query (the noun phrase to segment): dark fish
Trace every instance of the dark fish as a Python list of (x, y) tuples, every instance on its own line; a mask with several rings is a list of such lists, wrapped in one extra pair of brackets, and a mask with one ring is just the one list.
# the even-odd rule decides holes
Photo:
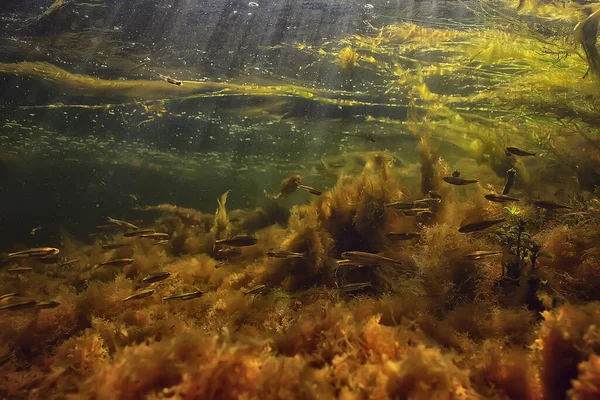
[(538, 200), (539, 201), (534, 201), (533, 204), (538, 207), (548, 209), (572, 209), (572, 207), (565, 205), (560, 204), (552, 201), (548, 201)]
[(65, 261), (59, 264), (62, 267), (67, 267), (72, 265), (80, 261), (80, 259), (75, 259), (71, 260)]
[(478, 180), (469, 180), (458, 177), (451, 176), (449, 177), (443, 177), (442, 179), (446, 182), (453, 185), (464, 185), (471, 184), (479, 182)]
[(487, 200), (494, 202), (504, 203), (505, 202), (514, 202), (521, 201), (517, 198), (504, 195), (488, 194), (484, 196)]
[(233, 247), (229, 248), (217, 249), (215, 253), (217, 259), (224, 259), (236, 257), (241, 255), (242, 254), (242, 250), (238, 247)]
[(153, 232), (151, 233), (139, 235), (140, 238), (151, 239), (151, 240), (160, 241), (165, 241), (170, 239), (170, 235), (166, 233), (158, 232)]
[(361, 265), (370, 266), (374, 265), (387, 264), (402, 266), (403, 264), (401, 261), (393, 259), (376, 254), (364, 252), (356, 251), (348, 251), (341, 254), (344, 259), (348, 259)]
[(41, 248), (34, 248), (22, 251), (10, 253), (8, 256), (8, 259), (15, 258), (25, 258), (32, 257), (39, 258), (53, 256), (59, 253), (61, 251), (56, 248), (45, 247)]
[(35, 308), (38, 309), (46, 309), (55, 308), (61, 305), (59, 304), (61, 303), (54, 301), (37, 301), (35, 305)]
[(269, 251), (266, 253), (268, 257), (277, 258), (302, 258), (306, 255), (304, 253), (300, 253), (283, 250), (272, 250), (274, 251)]
[(0, 306), (0, 311), (3, 310), (9, 310), (13, 311), (34, 308), (37, 302), (32, 300), (28, 300), (30, 301), (25, 301), (14, 303), (9, 304), (2, 306)]
[(502, 194), (504, 195), (508, 195), (510, 190), (515, 182), (517, 170), (513, 168), (510, 168), (507, 172), (507, 179), (505, 183)]
[(126, 302), (132, 300), (144, 298), (152, 295), (155, 293), (155, 289), (150, 289), (135, 293), (123, 299), (123, 302)]
[(15, 353), (13, 352), (9, 352), (1, 356), (0, 357), (0, 367), (4, 366), (6, 364), (10, 361), (15, 357)]
[(262, 292), (266, 287), (267, 286), (263, 284), (252, 287), (245, 292), (245, 295), (251, 294), (258, 293)]
[(110, 250), (122, 248), (126, 247), (130, 247), (132, 245), (129, 243), (110, 243), (112, 244), (107, 244), (100, 246), (105, 250)]
[(33, 271), (33, 268), (29, 267), (15, 267), (11, 268), (8, 268), (7, 271), (10, 272), (20, 273), (21, 272), (28, 272)]
[(163, 298), (164, 301), (175, 300), (189, 300), (203, 296), (204, 292), (200, 290), (197, 291), (179, 294), (175, 295), (167, 296)]
[(488, 220), (471, 223), (460, 227), (458, 231), (462, 233), (470, 233), (484, 230), (490, 227), (503, 222), (506, 220), (503, 217), (502, 219), (492, 220)]
[(122, 258), (118, 259), (115, 259), (104, 262), (99, 264), (99, 266), (124, 266), (132, 264), (134, 261), (134, 259), (128, 258)]
[(434, 190), (430, 190), (429, 192), (428, 190), (428, 195), (432, 198), (438, 199), (442, 199), (442, 197), (440, 193)]
[(241, 235), (237, 236), (231, 238), (216, 240), (215, 244), (220, 245), (227, 245), (231, 246), (240, 247), (255, 245), (258, 241), (255, 237), (249, 236), (245, 236)]
[(344, 285), (340, 287), (340, 289), (346, 292), (351, 292), (361, 290), (372, 286), (370, 282), (362, 282), (360, 283), (353, 283)]
[(119, 226), (127, 229), (134, 230), (138, 230), (139, 228), (137, 226), (125, 221), (114, 219), (110, 217), (108, 217), (108, 222)]
[(153, 233), (155, 233), (155, 231), (151, 229), (148, 229), (144, 230), (140, 230), (129, 232), (124, 233), (123, 236), (126, 237), (133, 237), (145, 235)]
[(413, 239), (418, 238), (422, 235), (420, 233), (402, 232), (391, 232), (386, 234), (386, 237), (391, 240), (409, 240)]
[(7, 293), (3, 295), (0, 295), (0, 301), (3, 301), (8, 299), (20, 295), (16, 292), (11, 292), (13, 293)]
[(514, 147), (506, 147), (505, 150), (506, 155), (509, 156), (513, 155), (518, 156), (535, 156), (535, 153), (534, 153), (527, 151)]
[(305, 190), (311, 194), (316, 195), (320, 195), (323, 193), (309, 186), (304, 185), (300, 184), (299, 186), (298, 184), (298, 188)]
[(503, 251), (476, 251), (466, 255), (466, 259), (467, 258), (474, 260), (478, 260), (485, 257), (489, 256), (498, 255), (503, 253)]
[(144, 283), (152, 283), (156, 282), (161, 281), (167, 278), (171, 275), (171, 274), (172, 273), (164, 271), (166, 272), (159, 272), (150, 274), (143, 278), (142, 281)]

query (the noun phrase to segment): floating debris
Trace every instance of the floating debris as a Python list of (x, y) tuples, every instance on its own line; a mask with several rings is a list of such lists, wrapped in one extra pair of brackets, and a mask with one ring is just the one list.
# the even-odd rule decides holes
[(189, 300), (194, 299), (200, 297), (204, 295), (204, 291), (198, 290), (197, 291), (179, 294), (175, 295), (167, 296), (163, 298), (164, 301), (177, 300)]
[(140, 299), (153, 295), (155, 293), (155, 289), (148, 289), (143, 291), (135, 293), (123, 299), (123, 303), (131, 300)]
[(40, 230), (43, 229), (41, 226), (39, 226), (34, 228), (30, 231), (30, 235), (33, 236)]
[(216, 240), (215, 245), (225, 245), (238, 247), (242, 247), (255, 245), (258, 241), (254, 236), (248, 236), (241, 235), (239, 236), (235, 236), (231, 238)]
[(527, 151), (514, 147), (506, 147), (505, 150), (506, 155), (509, 156), (513, 155), (518, 156), (535, 156), (536, 153), (531, 152)]
[(6, 310), (13, 311), (34, 308), (37, 303), (37, 302), (33, 300), (29, 300), (27, 301), (23, 301), (15, 303), (8, 304), (3, 306), (0, 306), (0, 311)]
[(142, 283), (152, 283), (156, 282), (161, 281), (168, 278), (171, 274), (172, 273), (168, 272), (164, 271), (165, 272), (161, 272), (153, 273), (148, 275), (142, 279)]
[(504, 203), (507, 202), (516, 202), (520, 201), (519, 199), (514, 197), (508, 196), (506, 195), (488, 194), (484, 196), (487, 200), (494, 202)]
[(357, 251), (349, 251), (341, 253), (341, 256), (345, 259), (350, 260), (359, 264), (367, 266), (379, 265), (384, 264), (388, 264), (400, 266), (404, 265), (401, 261), (390, 258), (377, 254), (365, 252)]
[(37, 301), (35, 305), (35, 308), (38, 309), (48, 309), (55, 308), (61, 305), (59, 304), (61, 303), (54, 301)]
[(9, 253), (7, 259), (19, 258), (39, 258), (53, 256), (59, 253), (60, 251), (58, 248), (44, 247), (42, 248), (34, 248), (17, 252)]
[(506, 221), (503, 217), (502, 219), (490, 220), (486, 220), (472, 223), (459, 227), (458, 231), (462, 233), (470, 233), (484, 230), (495, 225)]
[(474, 260), (478, 260), (485, 257), (496, 255), (503, 254), (503, 251), (476, 251), (466, 255), (466, 258)]
[(134, 230), (138, 230), (139, 228), (135, 225), (125, 221), (114, 219), (110, 217), (108, 217), (108, 222), (115, 225), (119, 226), (126, 229)]
[(409, 240), (417, 238), (418, 238), (422, 235), (420, 233), (408, 232), (390, 232), (386, 234), (386, 237), (391, 240)]
[(293, 252), (284, 250), (272, 250), (274, 251), (269, 251), (266, 253), (268, 257), (277, 258), (282, 258), (286, 259), (293, 258), (301, 258), (306, 257), (304, 253)]
[(539, 201), (534, 201), (533, 204), (538, 207), (546, 209), (572, 209), (572, 207), (551, 201), (537, 200)]

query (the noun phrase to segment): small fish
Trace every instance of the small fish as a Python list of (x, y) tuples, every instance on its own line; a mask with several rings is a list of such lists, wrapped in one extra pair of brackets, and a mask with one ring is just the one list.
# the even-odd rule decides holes
[(38, 309), (46, 309), (55, 308), (61, 305), (59, 304), (61, 303), (54, 301), (37, 301), (35, 305), (35, 308)]
[(11, 253), (8, 255), (8, 259), (15, 258), (25, 258), (32, 257), (39, 258), (57, 255), (61, 251), (57, 248), (45, 247), (42, 248), (34, 248), (22, 251)]
[(128, 195), (133, 201), (137, 202), (138, 200), (138, 199), (134, 194), (130, 194)]
[(161, 272), (153, 273), (148, 275), (142, 279), (142, 283), (152, 283), (156, 282), (161, 281), (168, 278), (171, 274), (172, 273), (168, 272), (164, 271), (165, 272)]
[(130, 258), (121, 258), (119, 259), (115, 259), (111, 260), (98, 264), (98, 266), (125, 266), (134, 263), (134, 259)]
[(126, 232), (122, 235), (125, 237), (133, 237), (151, 234), (151, 233), (155, 233), (155, 231), (151, 229), (148, 229), (144, 230), (140, 230), (128, 232)]
[(65, 261), (59, 264), (62, 267), (67, 267), (72, 265), (80, 261), (80, 259), (78, 258), (76, 259)]
[(441, 194), (437, 191), (433, 190), (429, 190), (431, 191), (428, 191), (428, 195), (432, 198), (439, 199), (441, 200), (442, 198)]
[(506, 147), (505, 150), (506, 155), (509, 156), (513, 155), (518, 156), (535, 156), (535, 153), (527, 151), (514, 147)]
[(0, 301), (4, 301), (8, 299), (20, 295), (16, 292), (11, 292), (13, 293), (7, 293), (3, 295), (0, 295)]
[(311, 194), (316, 195), (320, 195), (323, 193), (309, 186), (304, 185), (300, 184), (299, 186), (298, 184), (298, 188), (305, 190)]
[(386, 234), (386, 237), (391, 240), (409, 240), (413, 239), (418, 238), (422, 235), (420, 233), (404, 232), (391, 232)]
[(172, 84), (177, 86), (181, 86), (182, 84), (182, 82), (168, 76), (162, 75), (163, 74), (158, 74), (160, 78), (164, 80), (170, 84)]
[(217, 259), (224, 259), (236, 257), (241, 255), (242, 254), (242, 250), (238, 247), (233, 247), (229, 248), (217, 249), (215, 253)]
[(458, 177), (451, 176), (449, 177), (443, 177), (442, 179), (446, 182), (453, 185), (464, 185), (476, 183), (480, 182), (477, 180), (469, 180)]
[(507, 172), (507, 179), (505, 183), (505, 185), (503, 189), (502, 195), (508, 195), (510, 190), (515, 182), (517, 170), (513, 168), (510, 168)]
[(342, 260), (337, 260), (336, 263), (338, 268), (341, 267), (362, 267), (362, 265), (354, 261), (348, 259), (344, 259)]
[(9, 352), (1, 356), (0, 357), (0, 367), (4, 366), (6, 364), (10, 361), (15, 357), (15, 353), (13, 352)]
[(517, 198), (513, 197), (502, 194), (503, 195), (492, 194), (488, 194), (484, 196), (487, 200), (494, 202), (504, 203), (505, 202), (516, 202), (521, 201)]
[(263, 291), (266, 287), (267, 286), (263, 284), (252, 287), (245, 292), (245, 295), (252, 294), (257, 294)]
[(112, 250), (126, 247), (130, 247), (132, 245), (129, 243), (113, 243), (109, 244), (105, 244), (101, 246), (102, 249), (107, 250)]
[(476, 251), (466, 255), (466, 258), (474, 260), (478, 260), (485, 257), (502, 254), (504, 252), (502, 251)]
[(370, 282), (362, 282), (360, 283), (353, 283), (344, 285), (340, 287), (340, 289), (346, 292), (351, 292), (361, 290), (372, 286)]
[(401, 266), (404, 264), (401, 261), (382, 256), (377, 254), (365, 252), (355, 251), (342, 252), (341, 256), (345, 259), (353, 261), (362, 265), (368, 266), (384, 264), (389, 264)]
[(428, 208), (440, 203), (442, 199), (438, 198), (423, 198), (425, 199), (420, 199), (415, 201), (414, 204), (415, 204), (415, 208)]
[(148, 289), (143, 291), (135, 293), (123, 299), (123, 302), (126, 302), (132, 300), (144, 298), (152, 295), (155, 293), (155, 289)]
[(104, 225), (99, 225), (95, 227), (96, 230), (101, 231), (115, 231), (123, 228), (118, 225), (112, 224), (106, 224)]
[(249, 236), (239, 235), (241, 236), (236, 236), (231, 238), (216, 240), (215, 244), (220, 245), (226, 245), (238, 247), (250, 246), (254, 245), (259, 241), (255, 237)]
[(303, 253), (294, 252), (283, 250), (272, 250), (274, 251), (269, 251), (266, 253), (268, 257), (277, 258), (302, 258), (306, 255)]
[(564, 205), (551, 201), (537, 200), (539, 201), (534, 201), (533, 204), (538, 207), (548, 209), (572, 209), (572, 207), (565, 205)]
[(21, 272), (28, 272), (33, 271), (33, 268), (29, 267), (15, 267), (11, 268), (8, 268), (7, 271), (10, 272), (20, 273)]
[(34, 228), (30, 231), (30, 235), (35, 235), (38, 231), (42, 229), (42, 228), (43, 227), (39, 226)]
[(8, 304), (3, 306), (0, 306), (0, 311), (3, 310), (8, 310), (13, 311), (34, 308), (37, 302), (32, 300), (27, 300), (29, 301), (23, 301), (15, 303)]
[(505, 222), (504, 218), (500, 219), (494, 220), (488, 220), (480, 221), (468, 224), (461, 227), (457, 230), (462, 233), (470, 233), (484, 230), (490, 227), (500, 223)]
[(386, 204), (385, 203), (385, 207), (388, 208), (403, 210), (406, 210), (415, 208), (415, 202), (413, 201), (396, 201), (398, 202), (394, 202)]
[(421, 216), (427, 214), (432, 214), (433, 212), (428, 208), (415, 208), (411, 209), (403, 210), (402, 213), (406, 216)]
[(204, 295), (204, 291), (198, 290), (197, 291), (168, 296), (164, 297), (162, 301), (177, 300), (189, 300), (200, 297)]
[(108, 222), (119, 226), (128, 229), (133, 230), (137, 230), (140, 229), (136, 226), (128, 222), (111, 218), (112, 217), (108, 217)]
[(170, 235), (166, 233), (160, 232), (153, 232), (151, 233), (139, 235), (139, 238), (142, 238), (149, 239), (157, 241), (166, 241), (170, 239)]

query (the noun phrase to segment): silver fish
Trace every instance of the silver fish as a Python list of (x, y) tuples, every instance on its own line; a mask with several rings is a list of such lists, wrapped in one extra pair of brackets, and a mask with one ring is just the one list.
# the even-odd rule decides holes
[(13, 311), (27, 309), (34, 308), (37, 302), (32, 300), (27, 300), (29, 301), (23, 301), (15, 303), (8, 304), (3, 306), (0, 306), (0, 311), (3, 310), (9, 310)]
[(61, 303), (54, 301), (37, 301), (35, 305), (35, 308), (38, 309), (46, 309), (55, 308), (61, 305), (59, 304)]
[(406, 216), (421, 216), (427, 214), (433, 214), (433, 212), (428, 208), (415, 208), (411, 209), (403, 210), (402, 213)]
[(414, 204), (415, 204), (415, 208), (428, 208), (440, 203), (442, 199), (438, 198), (423, 198), (425, 199), (420, 199), (415, 201)]
[(8, 293), (1, 295), (0, 296), (0, 301), (4, 301), (9, 299), (10, 298), (15, 297), (20, 295), (16, 292), (11, 292), (13, 293)]
[(490, 227), (500, 223), (505, 222), (504, 218), (501, 219), (480, 221), (468, 224), (460, 227), (458, 231), (462, 233), (470, 233), (484, 230)]
[(135, 293), (123, 299), (123, 302), (126, 302), (132, 300), (144, 298), (152, 295), (155, 293), (155, 289), (150, 289)]
[(165, 241), (170, 239), (170, 235), (166, 233), (160, 232), (153, 232), (151, 233), (143, 234), (138, 236), (141, 238), (149, 239), (157, 241)]
[(474, 260), (478, 260), (485, 257), (502, 254), (504, 252), (502, 251), (476, 251), (466, 255), (466, 258)]
[(185, 293), (175, 295), (167, 296), (163, 298), (164, 301), (175, 300), (188, 300), (200, 297), (204, 295), (204, 292), (200, 290), (196, 290), (198, 291)]
[(232, 247), (230, 248), (218, 249), (215, 251), (215, 255), (217, 259), (226, 259), (236, 257), (242, 255), (242, 251), (243, 250), (238, 247)]
[(60, 250), (56, 248), (46, 247), (40, 248), (34, 248), (8, 254), (8, 259), (17, 258), (27, 258), (29, 257), (38, 258), (54, 256), (60, 252)]
[(98, 266), (125, 266), (134, 263), (134, 259), (130, 258), (121, 258), (119, 259), (115, 259), (111, 260), (98, 264)]
[(298, 188), (305, 190), (311, 194), (316, 195), (321, 195), (322, 193), (322, 192), (309, 186), (308, 186), (300, 184), (299, 183)]
[(262, 284), (261, 285), (257, 285), (249, 289), (245, 292), (245, 295), (251, 294), (258, 293), (262, 292), (266, 287), (266, 285)]
[(13, 272), (17, 273), (24, 272), (28, 272), (33, 271), (33, 268), (29, 267), (12, 267), (14, 268), (9, 268), (8, 267), (7, 272)]
[(306, 255), (304, 253), (300, 253), (283, 250), (272, 250), (274, 251), (269, 251), (266, 253), (268, 257), (277, 258), (302, 258)]
[(389, 264), (393, 265), (402, 266), (403, 264), (401, 261), (393, 259), (376, 254), (366, 252), (354, 251), (348, 251), (341, 254), (344, 259), (348, 259), (361, 265), (369, 266), (385, 264)]
[(110, 217), (108, 217), (108, 222), (115, 225), (128, 229), (135, 230), (133, 231), (140, 229), (135, 225), (125, 221), (114, 219)]
[(126, 237), (133, 237), (151, 234), (151, 233), (155, 233), (155, 231), (151, 229), (146, 229), (144, 230), (138, 230), (124, 233), (123, 236)]
[(354, 261), (346, 259), (342, 259), (344, 260), (337, 260), (336, 263), (337, 267), (361, 267), (364, 266)]
[(346, 292), (351, 292), (361, 290), (372, 286), (370, 282), (361, 282), (359, 283), (353, 283), (344, 285), (340, 287), (340, 289)]
[(164, 271), (165, 272), (159, 272), (150, 274), (143, 278), (142, 281), (144, 283), (152, 283), (156, 282), (161, 281), (168, 278), (171, 274), (172, 273), (168, 272)]

